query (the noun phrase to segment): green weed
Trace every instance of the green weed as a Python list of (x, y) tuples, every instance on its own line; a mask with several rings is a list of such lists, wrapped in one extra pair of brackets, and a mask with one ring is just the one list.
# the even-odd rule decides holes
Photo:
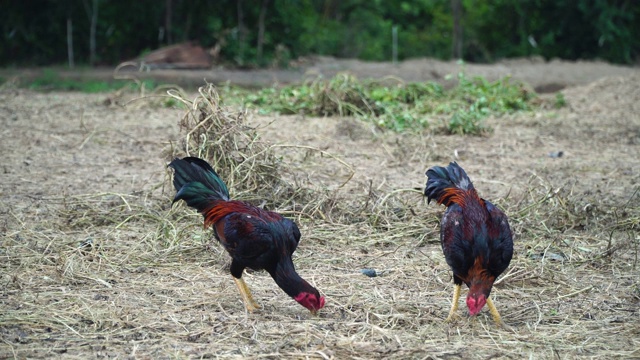
[(352, 75), (340, 74), (329, 80), (321, 78), (298, 85), (292, 85), (280, 88), (268, 88), (247, 95), (244, 101), (245, 105), (257, 108), (262, 113), (302, 114), (316, 116), (355, 116), (374, 123), (379, 127), (397, 131), (420, 130), (433, 125), (433, 119), (439, 116), (444, 116), (450, 118), (445, 130), (452, 134), (480, 134), (488, 130), (483, 124), (483, 120), (490, 115), (499, 115), (510, 112), (530, 109), (530, 99), (535, 95), (519, 84), (512, 84), (507, 78), (492, 82), (482, 78), (468, 79), (463, 73), (459, 73), (457, 87), (447, 90), (435, 82), (386, 84), (376, 81), (359, 81)]
[[(138, 85), (126, 80), (115, 80), (111, 81), (74, 79), (62, 78), (55, 70), (49, 69), (44, 69), (40, 75), (22, 84), (22, 86), (31, 89), (41, 91), (77, 91), (87, 93), (94, 93), (107, 92), (129, 87), (133, 90), (137, 89)], [(148, 89), (152, 89), (157, 86), (153, 80), (144, 80), (140, 86), (144, 86)]]
[(500, 115), (511, 112), (530, 109), (529, 101), (535, 96), (519, 84), (512, 85), (509, 78), (504, 78), (494, 82), (490, 82), (480, 76), (472, 79), (467, 78), (464, 73), (458, 73), (458, 86), (450, 90), (449, 102), (443, 104), (451, 106), (447, 108), (453, 110), (447, 129), (450, 134), (479, 134), (491, 130), (483, 125), (483, 120), (490, 115)]
[(563, 93), (559, 92), (555, 94), (555, 101), (554, 106), (557, 108), (561, 108), (567, 105), (567, 103)]

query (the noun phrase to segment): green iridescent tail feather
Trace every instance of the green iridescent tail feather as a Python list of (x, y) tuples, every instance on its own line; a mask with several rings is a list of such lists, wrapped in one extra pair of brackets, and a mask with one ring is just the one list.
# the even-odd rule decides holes
[(174, 203), (179, 200), (184, 200), (188, 206), (196, 209), (200, 212), (210, 207), (212, 201), (220, 200), (229, 201), (229, 193), (226, 185), (212, 167), (205, 161), (196, 157), (186, 157), (182, 159), (175, 158), (168, 166), (174, 169), (174, 175), (173, 184), (177, 192), (173, 200)]

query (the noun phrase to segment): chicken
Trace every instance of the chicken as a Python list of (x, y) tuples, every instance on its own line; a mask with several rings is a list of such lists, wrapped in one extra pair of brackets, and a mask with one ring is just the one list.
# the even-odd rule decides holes
[(428, 178), (424, 192), (429, 202), (433, 199), (438, 203), (447, 207), (442, 219), (440, 237), (442, 248), (447, 262), (453, 272), (453, 279), (455, 286), (452, 306), (446, 321), (451, 320), (457, 310), (461, 287), (463, 281), (469, 289), (466, 301), (471, 316), (478, 314), (486, 303), (494, 320), (498, 325), (506, 327), (502, 321), (498, 311), (489, 297), (495, 280), (508, 266), (513, 256), (513, 246), (512, 235), (506, 215), (499, 209), (488, 201), (480, 198), (465, 171), (457, 163), (452, 162), (446, 168), (437, 166), (430, 169), (425, 173)]
[(168, 166), (174, 169), (173, 183), (177, 193), (172, 202), (183, 200), (191, 207), (199, 211), (204, 217), (204, 228), (212, 226), (216, 238), (224, 247), (232, 258), (230, 270), (242, 297), (247, 310), (251, 312), (261, 307), (253, 299), (250, 291), (242, 277), (244, 269), (248, 267), (255, 270), (266, 270), (282, 290), (314, 314), (325, 305), (325, 300), (313, 286), (299, 276), (296, 271), (291, 257), (299, 242), (301, 234), (295, 223), (279, 214), (256, 207), (246, 202), (230, 200), (226, 185), (210, 165), (204, 160), (193, 157), (186, 157), (182, 159), (174, 159)]

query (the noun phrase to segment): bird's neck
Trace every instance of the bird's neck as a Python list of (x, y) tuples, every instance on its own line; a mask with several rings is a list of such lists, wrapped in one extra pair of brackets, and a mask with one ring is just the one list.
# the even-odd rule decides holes
[(488, 298), (491, 292), (493, 281), (485, 278), (479, 279), (472, 279), (469, 285), (469, 289), (468, 296), (474, 296), (478, 294), (482, 294)]
[(290, 296), (295, 298), (299, 293), (304, 292), (313, 293), (315, 289), (306, 281), (300, 277), (298, 273), (295, 270), (293, 263), (290, 259), (282, 259), (276, 266), (273, 271), (269, 271), (278, 286)]
[(479, 294), (481, 293), (488, 297), (491, 291), (495, 278), (486, 268), (482, 256), (477, 256), (472, 267), (468, 270), (467, 275), (463, 279), (469, 288), (469, 295), (474, 294)]

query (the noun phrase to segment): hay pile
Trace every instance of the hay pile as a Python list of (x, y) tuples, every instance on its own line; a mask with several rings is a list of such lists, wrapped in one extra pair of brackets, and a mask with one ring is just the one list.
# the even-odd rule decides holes
[(178, 148), (172, 149), (171, 157), (182, 156), (195, 156), (207, 160), (218, 172), (227, 184), (230, 190), (239, 194), (250, 193), (261, 195), (267, 195), (280, 186), (285, 184), (279, 176), (280, 164), (269, 145), (259, 140), (257, 131), (246, 124), (246, 112), (228, 108), (222, 105), (219, 95), (212, 84), (199, 89), (199, 95), (191, 102), (178, 93), (169, 93), (175, 98), (187, 106), (188, 110), (178, 125), (184, 137), (179, 141)]
[[(405, 212), (392, 194), (383, 194), (373, 189), (371, 184), (365, 184), (369, 189), (358, 198), (348, 197), (341, 191), (353, 176), (354, 171), (351, 166), (336, 156), (318, 148), (302, 145), (271, 144), (261, 139), (257, 128), (247, 125), (247, 111), (225, 106), (214, 86), (208, 85), (199, 89), (199, 95), (192, 102), (178, 93), (169, 93), (189, 108), (180, 122), (181, 138), (176, 147), (170, 149), (168, 159), (185, 156), (196, 156), (207, 160), (221, 176), (230, 190), (232, 198), (253, 202), (255, 205), (273, 209), (298, 218), (317, 219), (350, 224), (365, 221), (389, 223), (384, 218), (388, 216), (399, 219)], [(326, 186), (307, 174), (312, 172), (301, 164), (305, 161), (296, 161), (301, 157), (306, 159), (314, 157), (337, 164), (340, 169), (336, 171), (337, 176), (332, 180), (333, 186)], [(407, 189), (415, 194), (421, 192)]]

